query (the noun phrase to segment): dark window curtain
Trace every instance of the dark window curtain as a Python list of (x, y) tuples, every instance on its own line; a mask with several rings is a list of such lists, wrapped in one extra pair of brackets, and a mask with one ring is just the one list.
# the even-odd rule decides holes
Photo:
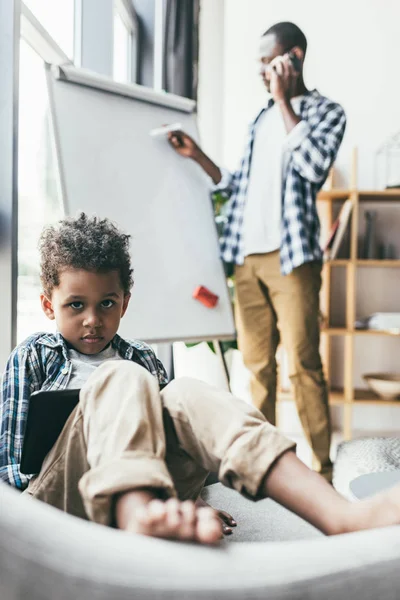
[(164, 76), (164, 89), (168, 92), (193, 99), (197, 98), (198, 50), (200, 0), (166, 0), (165, 23)]

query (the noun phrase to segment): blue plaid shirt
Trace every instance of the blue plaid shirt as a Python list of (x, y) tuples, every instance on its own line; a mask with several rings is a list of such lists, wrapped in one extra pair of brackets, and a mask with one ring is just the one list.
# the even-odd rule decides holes
[[(27, 487), (30, 477), (20, 473), (20, 462), (30, 396), (33, 392), (41, 390), (66, 390), (72, 371), (72, 367), (66, 344), (61, 334), (38, 333), (33, 335), (16, 347), (9, 357), (2, 380), (0, 403), (0, 479), (22, 490)], [(126, 341), (116, 334), (111, 344), (123, 359), (133, 361), (150, 371), (158, 380), (160, 385), (168, 383), (167, 375), (163, 366), (151, 348), (141, 341)]]
[[(286, 151), (283, 158), (281, 241), (280, 249), (281, 271), (284, 275), (288, 274), (295, 268), (307, 262), (323, 259), (320, 244), (320, 225), (316, 207), (316, 196), (324, 182), (335, 159), (344, 134), (346, 122), (345, 114), (341, 106), (322, 96), (315, 90), (305, 94), (300, 105), (300, 123), (288, 134)], [(273, 99), (265, 107), (250, 126), (247, 146), (239, 170), (232, 174), (225, 172), (222, 180), (216, 189), (224, 191), (229, 197), (224, 213), (226, 221), (221, 240), (221, 256), (224, 261), (229, 263), (244, 264), (243, 234), (243, 219), (249, 181), (254, 140), (258, 121), (263, 113), (273, 105)]]

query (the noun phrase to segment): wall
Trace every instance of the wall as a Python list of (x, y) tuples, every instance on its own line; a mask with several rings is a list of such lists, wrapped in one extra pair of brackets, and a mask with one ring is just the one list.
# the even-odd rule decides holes
[[(395, 0), (338, 0), (329, 9), (327, 4), (316, 0), (304, 0), (300, 3), (293, 0), (277, 3), (270, 0), (202, 0), (202, 18), (200, 34), (200, 94), (199, 98), (200, 130), (205, 148), (219, 161), (231, 168), (236, 168), (242, 153), (248, 123), (267, 99), (258, 75), (257, 52), (259, 36), (277, 21), (290, 20), (296, 23), (305, 31), (309, 43), (305, 71), (306, 84), (341, 103), (347, 112), (348, 126), (336, 165), (337, 173), (335, 186), (349, 185), (351, 154), (354, 146), (358, 146), (358, 186), (365, 189), (377, 186), (376, 149), (391, 135), (400, 130), (400, 83), (398, 61), (400, 46), (398, 27), (400, 20), (400, 3)], [(381, 310), (400, 310), (400, 279), (398, 270), (364, 269), (360, 272), (356, 315), (360, 317)], [(368, 371), (400, 370), (399, 360), (400, 338), (363, 338), (356, 341), (355, 385), (362, 386), (362, 374)], [(395, 429), (400, 421), (400, 409), (387, 407), (377, 408), (359, 408), (354, 423), (356, 428)], [(390, 241), (395, 243), (400, 258), (400, 227), (400, 208), (386, 206), (379, 208), (378, 229), (381, 237), (390, 232)], [(344, 278), (338, 273), (335, 283), (333, 300), (337, 319), (344, 319), (343, 309), (346, 292)], [(343, 380), (342, 342), (335, 341), (333, 351), (333, 377), (335, 385), (341, 385)]]
[(348, 129), (338, 160), (338, 167), (342, 174), (341, 180), (348, 181), (349, 166), (351, 149), (356, 145), (359, 149), (359, 185), (364, 188), (374, 187), (374, 161), (375, 151), (388, 136), (400, 130), (400, 86), (398, 60), (400, 53), (400, 37), (397, 32), (400, 19), (400, 3), (396, 0), (338, 0), (329, 9), (326, 3), (314, 0), (275, 2), (271, 0), (225, 0), (224, 99), (224, 120), (225, 124), (224, 157), (229, 166), (235, 165), (241, 150), (247, 121), (265, 100), (265, 95), (257, 74), (257, 49), (259, 36), (271, 25), (281, 20), (292, 20), (305, 31), (309, 43), (305, 72), (305, 81), (309, 88), (317, 87), (320, 92), (340, 102), (345, 109), (348, 117)]
[(224, 36), (225, 0), (201, 0), (200, 9), (200, 19), (199, 72), (198, 101), (198, 119), (202, 144), (205, 150), (215, 161), (223, 162), (224, 158), (223, 150), (224, 146), (223, 123), (223, 116), (225, 108), (224, 96), (225, 92), (224, 85)]

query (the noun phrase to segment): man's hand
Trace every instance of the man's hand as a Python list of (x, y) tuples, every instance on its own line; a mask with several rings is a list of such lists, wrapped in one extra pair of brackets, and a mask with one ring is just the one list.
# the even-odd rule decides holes
[(181, 131), (175, 131), (168, 134), (168, 138), (171, 145), (177, 152), (179, 154), (184, 157), (194, 159), (194, 160), (198, 159), (201, 153), (201, 150), (194, 140), (190, 136), (185, 133)]
[[(237, 526), (236, 522), (230, 514), (225, 511), (214, 509), (216, 511), (221, 523), (222, 533), (225, 535), (230, 535), (233, 533), (232, 528)], [(202, 499), (200, 497), (196, 502), (196, 506), (200, 508), (203, 507), (209, 507), (210, 505)]]
[(207, 175), (211, 178), (216, 186), (221, 181), (222, 175), (218, 166), (208, 157), (191, 137), (182, 131), (178, 131), (170, 132), (168, 135), (168, 139), (170, 144), (178, 154), (185, 158), (189, 158), (197, 162)]
[(283, 55), (285, 56), (278, 56), (268, 65), (271, 74), (270, 85), (271, 94), (276, 103), (288, 101), (294, 96), (299, 75), (295, 70), (288, 54)]

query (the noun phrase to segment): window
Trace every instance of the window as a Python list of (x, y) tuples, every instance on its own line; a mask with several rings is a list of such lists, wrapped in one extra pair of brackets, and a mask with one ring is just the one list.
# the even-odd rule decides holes
[(114, 28), (113, 71), (114, 79), (123, 82), (136, 82), (137, 78), (136, 68), (137, 56), (137, 43), (138, 45), (137, 33), (138, 29), (136, 15), (130, 0), (114, 0)]
[(58, 179), (49, 112), (48, 96), (43, 59), (22, 39), (20, 45), (19, 163), (18, 168), (19, 173), (18, 256), (18, 300), (17, 323), (17, 341), (20, 342), (35, 331), (54, 330), (53, 323), (46, 318), (41, 309), (39, 299), (40, 292), (39, 269), (39, 260), (37, 244), (40, 233), (45, 224), (60, 219), (62, 215)]
[(127, 82), (131, 80), (130, 65), (131, 39), (131, 34), (117, 11), (114, 16), (114, 44), (113, 69), (114, 79), (121, 82)]
[(74, 7), (75, 3), (74, 0), (24, 0), (24, 3), (68, 57), (73, 58), (74, 52), (74, 21), (75, 15)]

